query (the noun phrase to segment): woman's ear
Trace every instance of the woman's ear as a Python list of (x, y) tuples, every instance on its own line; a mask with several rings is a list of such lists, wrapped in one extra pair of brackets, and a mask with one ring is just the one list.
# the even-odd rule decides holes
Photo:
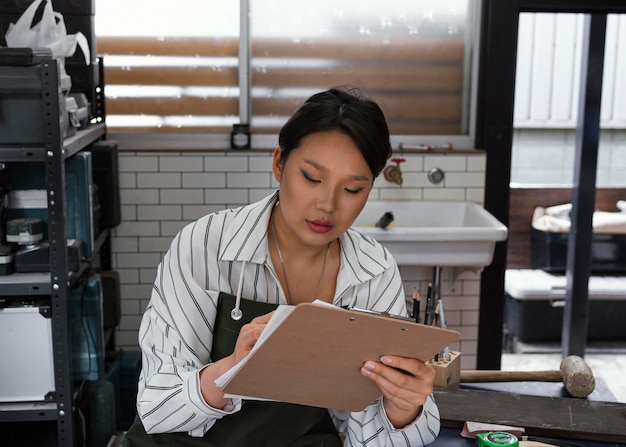
[(273, 161), (272, 168), (275, 179), (279, 182), (281, 181), (282, 171), (283, 166), (282, 153), (281, 149), (278, 145), (274, 150), (273, 157)]

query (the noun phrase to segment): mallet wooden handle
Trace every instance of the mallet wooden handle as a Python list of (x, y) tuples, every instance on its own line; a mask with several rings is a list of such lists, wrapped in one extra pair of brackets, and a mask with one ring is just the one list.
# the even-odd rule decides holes
[(562, 381), (563, 377), (562, 373), (557, 370), (535, 371), (511, 371), (489, 370), (461, 370), (461, 382), (469, 383), (474, 382), (503, 382), (526, 381), (535, 381), (558, 382)]

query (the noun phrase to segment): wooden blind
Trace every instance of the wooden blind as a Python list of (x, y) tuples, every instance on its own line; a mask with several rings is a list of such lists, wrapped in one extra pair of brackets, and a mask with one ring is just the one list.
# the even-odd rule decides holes
[[(209, 117), (238, 116), (238, 96), (217, 95), (204, 97), (186, 93), (192, 87), (238, 89), (238, 74), (236, 66), (226, 66), (218, 61), (237, 58), (238, 44), (237, 39), (175, 38), (159, 39), (155, 37), (98, 37), (98, 51), (104, 56), (105, 74), (105, 89), (107, 116), (112, 124), (107, 124), (111, 132), (163, 133), (230, 133), (231, 125), (178, 126), (167, 122), (168, 117)], [(121, 115), (160, 117), (165, 124), (128, 126), (114, 118)], [(107, 64), (107, 59), (113, 56), (135, 56), (135, 65)], [(121, 86), (135, 87), (136, 94), (126, 95), (111, 95), (107, 92)], [(196, 65), (171, 65), (167, 60), (172, 57), (197, 59)], [(169, 86), (180, 88), (180, 95), (167, 94)], [(152, 88), (149, 94), (143, 94), (140, 87)], [(213, 64), (203, 64), (203, 59), (214, 60)]]
[[(330, 87), (344, 85), (360, 87), (380, 104), (387, 117), (392, 134), (456, 135), (462, 132), (465, 42), (461, 37), (448, 38), (409, 39), (389, 45), (367, 40), (317, 42), (313, 45), (295, 45), (285, 40), (255, 40), (252, 44), (251, 85), (252, 132), (275, 134), (287, 118), (310, 94)], [(104, 56), (106, 107), (110, 130), (114, 132), (227, 133), (238, 120), (238, 68), (231, 63), (238, 56), (238, 40), (233, 38), (137, 38), (99, 37), (98, 50)], [(159, 117), (159, 124), (129, 126), (112, 118), (116, 116)], [(106, 65), (111, 56), (137, 56), (137, 65), (116, 64)], [(135, 86), (136, 94), (126, 95), (107, 94), (122, 86)], [(188, 58), (189, 64), (168, 64), (169, 58)], [(194, 88), (210, 92), (204, 96), (190, 93)], [(168, 88), (178, 88), (179, 95), (164, 94)], [(196, 117), (202, 124), (184, 124), (193, 122)], [(142, 88), (149, 92), (142, 96)]]

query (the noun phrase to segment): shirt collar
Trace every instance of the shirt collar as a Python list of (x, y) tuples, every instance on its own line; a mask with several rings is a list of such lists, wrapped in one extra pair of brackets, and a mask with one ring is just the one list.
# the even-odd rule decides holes
[(381, 274), (390, 268), (389, 252), (384, 249), (381, 245), (372, 239), (363, 235), (356, 230), (350, 228), (339, 238), (341, 245), (342, 258), (341, 265), (341, 269), (345, 271), (349, 278), (349, 282), (353, 285), (364, 283)]
[(224, 233), (224, 238), (227, 243), (223, 245), (219, 256), (221, 260), (228, 261), (246, 261), (260, 264), (264, 263), (269, 255), (267, 247), (267, 230), (272, 210), (278, 198), (278, 190), (260, 201), (235, 210), (233, 218), (228, 223), (228, 227)]
[[(271, 213), (278, 199), (278, 190), (260, 201), (233, 211), (235, 214), (224, 233), (226, 243), (221, 250), (220, 259), (224, 261), (245, 261), (260, 264), (265, 263), (269, 256), (267, 244), (267, 230)], [(337, 285), (345, 280), (352, 285), (361, 284), (382, 273), (390, 267), (389, 254), (380, 244), (353, 229), (350, 229), (339, 237), (341, 248), (341, 266)]]

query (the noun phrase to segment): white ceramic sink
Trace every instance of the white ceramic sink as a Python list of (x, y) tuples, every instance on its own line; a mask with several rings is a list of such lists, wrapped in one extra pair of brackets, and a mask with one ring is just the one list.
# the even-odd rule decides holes
[[(372, 237), (389, 249), (399, 265), (468, 267), (481, 268), (491, 263), (496, 242), (505, 240), (508, 232), (506, 227), (480, 205), (470, 202), (426, 201), (368, 201), (352, 227), (364, 234)], [(393, 213), (395, 220), (385, 229), (374, 226), (387, 211)]]

